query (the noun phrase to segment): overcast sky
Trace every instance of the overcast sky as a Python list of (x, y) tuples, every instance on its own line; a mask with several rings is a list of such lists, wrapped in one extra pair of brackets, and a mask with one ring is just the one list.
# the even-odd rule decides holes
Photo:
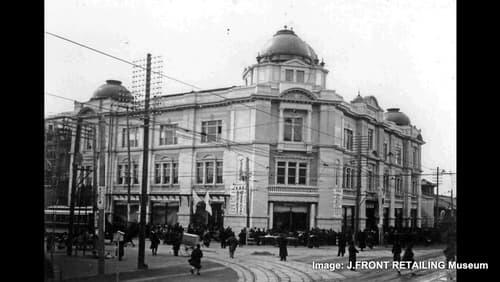
[[(423, 147), (422, 162), (424, 173), (435, 172), (436, 165), (448, 171), (456, 172), (456, 4), (454, 0), (397, 1), (391, 0), (346, 1), (324, 0), (316, 1), (280, 0), (184, 1), (178, 0), (120, 1), (47, 0), (45, 4), (45, 30), (91, 46), (127, 60), (143, 59), (148, 52), (155, 56), (163, 56), (165, 74), (204, 89), (244, 84), (241, 77), (244, 67), (256, 63), (256, 55), (270, 38), (285, 25), (292, 27), (296, 34), (310, 45), (325, 63), (330, 72), (327, 81), (327, 88), (336, 90), (347, 101), (351, 101), (360, 90), (362, 96), (375, 95), (382, 109), (396, 107), (409, 116), (412, 123), (420, 129), (426, 143)], [(45, 91), (80, 101), (87, 101), (95, 90), (108, 79), (120, 79), (127, 88), (131, 88), (132, 70), (131, 66), (45, 34)], [(72, 110), (74, 103), (45, 95), (45, 115)], [(164, 86), (164, 94), (193, 90), (186, 86), (167, 79)], [(456, 185), (450, 176), (445, 176), (440, 194), (448, 194), (451, 187)], [(429, 181), (433, 176), (424, 176)]]

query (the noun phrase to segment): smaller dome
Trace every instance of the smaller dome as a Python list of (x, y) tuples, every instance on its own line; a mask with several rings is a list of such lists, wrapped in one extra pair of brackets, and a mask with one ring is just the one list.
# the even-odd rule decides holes
[(115, 80), (106, 80), (106, 84), (99, 87), (94, 93), (91, 100), (98, 99), (108, 99), (110, 98), (114, 100), (126, 102), (132, 101), (133, 97), (129, 91), (125, 87), (121, 85), (121, 81)]
[(385, 114), (385, 120), (394, 122), (395, 123), (399, 126), (409, 126), (410, 124), (410, 120), (408, 116), (402, 112), (398, 111), (401, 109), (397, 108), (389, 108), (391, 109), (387, 109), (387, 111)]

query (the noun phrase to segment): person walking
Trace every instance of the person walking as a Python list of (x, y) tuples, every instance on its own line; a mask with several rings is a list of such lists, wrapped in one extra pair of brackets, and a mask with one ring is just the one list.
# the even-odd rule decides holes
[(358, 231), (358, 245), (361, 251), (364, 251), (364, 248), (366, 248), (366, 236), (365, 232), (361, 231)]
[(356, 257), (356, 255), (359, 251), (356, 249), (353, 241), (350, 241), (349, 244), (349, 250), (348, 248), (349, 254), (349, 258), (350, 266), (351, 266), (350, 270), (355, 271)]
[(346, 249), (346, 237), (344, 232), (343, 232), (339, 235), (338, 246), (338, 256), (342, 256), (343, 257), (345, 253)]
[(174, 232), (173, 240), (172, 245), (173, 250), (174, 254), (174, 256), (178, 256), (179, 251), (182, 238), (182, 233), (176, 232)]
[[(393, 246), (392, 250), (393, 256), (393, 261), (399, 263), (401, 260), (401, 254), (402, 250), (401, 245), (399, 241), (400, 240), (395, 240)], [(398, 267), (397, 270), (398, 274), (401, 274), (400, 270)]]
[(279, 251), (280, 261), (286, 261), (286, 257), (288, 256), (287, 247), (287, 240), (285, 236), (283, 235), (281, 236), (280, 237), (278, 243), (279, 247)]
[(151, 237), (151, 244), (150, 248), (152, 251), (152, 255), (154, 256), (158, 255), (157, 254), (158, 247), (160, 243), (160, 239), (157, 232), (153, 231), (152, 230)]
[(221, 226), (219, 233), (219, 237), (221, 245), (221, 248), (225, 248), (226, 246), (226, 236), (225, 229), (222, 227)]
[(208, 230), (206, 230), (202, 237), (203, 238), (203, 242), (204, 246), (208, 248), (210, 246), (211, 238), (210, 231)]
[(191, 266), (191, 271), (190, 269), (191, 274), (194, 274), (195, 269), (198, 276), (200, 274), (199, 270), (201, 269), (201, 259), (203, 256), (203, 254), (200, 248), (200, 244), (197, 244), (196, 248), (192, 251), (191, 256), (191, 257), (188, 261)]
[(229, 250), (230, 258), (234, 258), (234, 253), (238, 245), (238, 241), (234, 235), (234, 234), (235, 233), (231, 234), (227, 241), (227, 242), (229, 246)]
[[(408, 268), (411, 268), (413, 264), (414, 260), (414, 254), (412, 248), (413, 248), (413, 244), (411, 241), (407, 246), (403, 255), (402, 260), (403, 261), (406, 263)], [(413, 272), (413, 270), (412, 268), (410, 272), (412, 276), (415, 276), (417, 274)]]

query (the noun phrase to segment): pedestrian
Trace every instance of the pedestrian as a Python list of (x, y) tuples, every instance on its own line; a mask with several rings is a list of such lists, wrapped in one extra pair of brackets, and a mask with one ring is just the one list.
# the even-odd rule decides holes
[(55, 240), (53, 233), (49, 233), (47, 237), (46, 244), (46, 249), (49, 253), (50, 252), (54, 250), (54, 246)]
[(160, 240), (158, 235), (157, 232), (153, 231), (152, 231), (150, 239), (151, 240), (151, 244), (150, 248), (152, 251), (152, 255), (155, 256), (157, 255), (158, 245), (159, 247)]
[(365, 232), (359, 231), (358, 232), (358, 245), (361, 251), (365, 251), (362, 249), (366, 248), (366, 236)]
[(114, 241), (115, 241), (118, 247), (118, 255), (119, 261), (121, 261), (123, 256), (124, 256), (124, 244), (125, 246), (124, 239), (124, 235), (125, 233), (119, 230), (118, 230), (115, 235)]
[[(395, 240), (393, 246), (392, 250), (393, 256), (393, 261), (399, 263), (401, 260), (401, 254), (402, 250), (401, 245), (399, 241), (400, 240)], [(397, 269), (398, 274), (401, 274), (399, 267)]]
[(278, 243), (279, 247), (279, 251), (280, 261), (286, 261), (286, 257), (288, 256), (287, 247), (287, 241), (286, 237), (282, 235), (283, 236), (280, 236)]
[(356, 253), (360, 252), (356, 249), (353, 241), (350, 241), (349, 244), (349, 250), (348, 248), (349, 254), (350, 270), (355, 271), (356, 257)]
[[(412, 268), (412, 267), (414, 260), (414, 254), (412, 248), (413, 248), (413, 244), (411, 241), (407, 246), (403, 255), (402, 260), (403, 261), (407, 264), (407, 268)], [(413, 268), (411, 271), (411, 274), (412, 276), (417, 275), (413, 272)]]
[(225, 229), (222, 227), (221, 226), (219, 233), (219, 237), (221, 245), (221, 248), (225, 248), (226, 246), (226, 238)]
[(374, 236), (372, 232), (371, 231), (367, 231), (365, 230), (367, 246), (371, 249), (373, 249), (374, 243)]
[(343, 257), (345, 253), (346, 249), (346, 240), (345, 233), (343, 232), (339, 235), (338, 248), (338, 256), (342, 256)]
[(194, 271), (196, 268), (197, 275), (201, 275), (200, 274), (199, 270), (201, 269), (201, 259), (203, 256), (203, 254), (200, 248), (200, 244), (197, 244), (196, 248), (192, 251), (191, 256), (191, 257), (188, 261), (191, 266), (192, 266), (190, 271), (192, 275), (193, 273), (194, 275)]
[(176, 232), (174, 232), (173, 240), (172, 245), (173, 250), (174, 254), (174, 256), (178, 256), (179, 251), (182, 238), (182, 233)]
[(240, 246), (242, 246), (246, 244), (246, 230), (245, 228), (241, 230), (238, 236), (239, 238), (239, 242)]
[(229, 250), (230, 258), (234, 258), (234, 253), (238, 245), (238, 241), (234, 235), (234, 234), (235, 233), (231, 234), (229, 238), (227, 239), (227, 243), (229, 247)]
[(202, 239), (203, 237), (203, 243), (207, 249), (210, 245), (211, 238), (210, 231), (206, 230), (205, 233), (204, 232)]

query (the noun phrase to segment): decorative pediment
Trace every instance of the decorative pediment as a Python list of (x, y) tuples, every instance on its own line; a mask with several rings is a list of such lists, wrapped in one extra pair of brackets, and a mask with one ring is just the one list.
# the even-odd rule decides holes
[(308, 65), (301, 60), (297, 59), (291, 59), (291, 60), (284, 62), (283, 65), (290, 66), (294, 66), (309, 67), (309, 65)]
[(282, 98), (296, 100), (316, 100), (316, 98), (314, 94), (307, 90), (298, 88), (292, 88), (283, 92), (280, 96)]

